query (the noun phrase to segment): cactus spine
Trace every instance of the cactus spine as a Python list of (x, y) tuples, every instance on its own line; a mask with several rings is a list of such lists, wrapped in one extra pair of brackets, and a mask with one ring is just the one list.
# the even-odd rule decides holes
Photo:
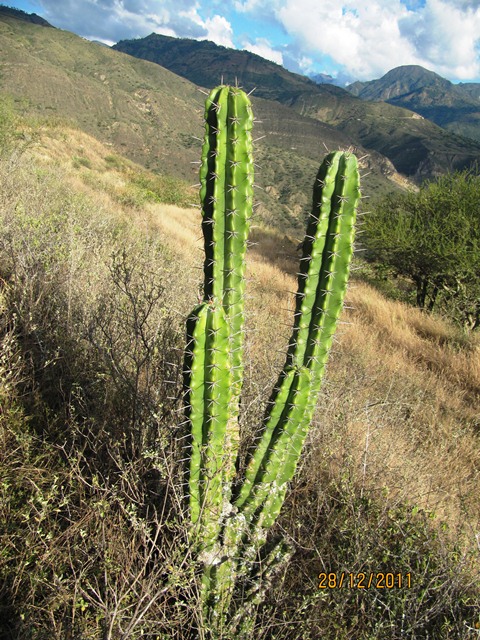
[[(246, 576), (250, 584), (260, 581), (286, 554), (283, 542), (271, 549), (266, 543), (267, 531), (275, 522), (284, 500), (288, 483), (293, 477), (315, 408), (326, 362), (344, 297), (352, 254), (356, 210), (360, 196), (357, 163), (354, 154), (331, 152), (321, 165), (315, 184), (313, 205), (303, 246), (293, 329), (285, 365), (271, 399), (260, 440), (252, 453), (243, 478), (236, 478), (235, 492), (232, 496), (239, 437), (238, 416), (243, 373), (244, 278), (246, 245), (253, 202), (253, 166), (251, 133), (253, 118), (249, 99), (240, 89), (223, 85), (214, 89), (207, 98), (205, 112), (206, 129), (200, 171), (203, 233), (205, 241), (204, 281), (204, 300), (192, 313), (187, 323), (187, 346), (185, 360), (185, 402), (190, 431), (190, 443), (188, 491), (192, 541), (203, 564), (201, 596), (208, 627), (213, 637), (220, 636), (229, 619), (229, 606), (237, 583)], [(259, 596), (258, 583), (243, 605), (244, 615)], [(254, 567), (257, 558), (262, 557), (264, 571), (259, 574)], [(239, 620), (238, 612), (230, 621)]]

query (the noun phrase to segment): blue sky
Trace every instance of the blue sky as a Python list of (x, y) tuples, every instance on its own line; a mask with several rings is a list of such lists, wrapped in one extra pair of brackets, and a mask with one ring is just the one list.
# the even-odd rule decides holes
[(183, 0), (3, 0), (4, 4), (39, 14), (58, 27), (72, 31), (86, 38), (101, 40), (110, 44), (122, 39), (141, 37), (155, 32), (173, 36), (212, 40), (218, 44), (252, 51), (299, 73), (326, 73), (345, 80), (367, 80), (380, 77), (394, 67), (407, 64), (419, 64), (453, 81), (480, 82), (480, 0)]

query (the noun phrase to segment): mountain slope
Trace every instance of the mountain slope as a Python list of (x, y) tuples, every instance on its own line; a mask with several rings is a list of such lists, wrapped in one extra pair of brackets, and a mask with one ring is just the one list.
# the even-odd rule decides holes
[[(160, 66), (87, 41), (66, 31), (47, 29), (7, 16), (0, 16), (0, 94), (12, 96), (15, 105), (21, 112), (69, 121), (128, 157), (160, 173), (185, 178), (192, 183), (197, 181), (195, 163), (200, 155), (200, 139), (203, 135), (202, 117), (204, 97), (195, 85)], [(257, 170), (259, 213), (263, 220), (277, 226), (303, 226), (303, 212), (309, 208), (312, 182), (326, 149), (344, 148), (352, 145), (352, 137), (333, 127), (302, 115), (284, 105), (252, 96), (256, 119), (255, 138), (261, 138), (255, 145), (257, 162), (261, 166)], [(391, 179), (398, 181), (393, 166), (379, 154), (372, 153), (364, 161), (364, 169), (371, 174), (365, 179), (365, 188), (370, 194), (392, 187)], [(363, 156), (367, 152), (360, 146), (357, 151)]]
[(218, 83), (222, 77), (228, 82), (238, 81), (247, 91), (255, 89), (255, 95), (279, 102), (294, 109), (301, 114), (331, 125), (351, 138), (355, 143), (376, 151), (387, 157), (393, 164), (396, 170), (418, 180), (429, 178), (446, 171), (468, 167), (477, 163), (480, 158), (480, 143), (463, 139), (452, 134), (406, 110), (381, 103), (375, 104), (361, 100), (341, 88), (331, 85), (318, 85), (306, 77), (291, 73), (280, 66), (249, 52), (220, 47), (210, 42), (201, 42), (152, 34), (145, 38), (121, 41), (114, 48), (134, 56), (152, 61), (202, 86), (211, 87)]
[(201, 105), (201, 96), (192, 84), (165, 69), (124, 56), (65, 31), (45, 28), (9, 17), (0, 15), (0, 92), (12, 96), (18, 108), (25, 112), (72, 121), (87, 132), (112, 145), (133, 159), (163, 172), (167, 165), (170, 172), (186, 177), (188, 173), (185, 167), (195, 157), (191, 145), (192, 136), (199, 134), (200, 122), (195, 112)]
[[(292, 73), (277, 64), (248, 51), (241, 51), (220, 46), (212, 42), (170, 37), (153, 33), (147, 37), (134, 40), (124, 40), (114, 45), (113, 49), (156, 63), (193, 82), (199, 86), (211, 88), (223, 81), (234, 85), (237, 80), (248, 92), (255, 88), (255, 93), (263, 98), (284, 101), (309, 87), (315, 89), (315, 83), (304, 76)], [(285, 100), (279, 100), (279, 96), (284, 96)]]
[(475, 86), (468, 88), (468, 84), (463, 85), (456, 85), (438, 75), (419, 66), (413, 65), (406, 65), (391, 70), (380, 79), (361, 83), (357, 82), (348, 87), (352, 94), (366, 100), (371, 100), (387, 102), (392, 105), (406, 108), (412, 110), (435, 123), (457, 134), (470, 137), (480, 142), (480, 100), (478, 96), (480, 92)]
[(473, 98), (480, 105), (480, 83), (459, 83), (456, 87), (462, 94), (466, 94)]
[(0, 4), (0, 16), (8, 16), (16, 18), (16, 19), (35, 24), (42, 26), (54, 28), (51, 24), (43, 18), (35, 13), (30, 14), (24, 11)]

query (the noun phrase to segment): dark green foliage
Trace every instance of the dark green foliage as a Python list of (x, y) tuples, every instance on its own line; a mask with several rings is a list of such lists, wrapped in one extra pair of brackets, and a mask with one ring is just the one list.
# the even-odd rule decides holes
[(415, 284), (417, 306), (430, 311), (437, 309), (471, 329), (479, 328), (480, 320), (480, 279), (477, 274), (480, 261), (480, 177), (470, 172), (459, 172), (444, 176), (422, 186), (418, 193), (392, 194), (382, 200), (366, 219), (366, 235), (365, 244), (369, 252), (369, 257), (390, 267), (396, 274), (408, 277)]

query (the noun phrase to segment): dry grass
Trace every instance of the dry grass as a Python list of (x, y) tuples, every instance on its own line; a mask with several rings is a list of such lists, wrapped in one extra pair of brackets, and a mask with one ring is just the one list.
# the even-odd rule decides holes
[[(474, 338), (468, 339), (452, 325), (398, 302), (388, 300), (370, 286), (357, 281), (350, 288), (324, 386), (317, 427), (312, 433), (311, 444), (329, 458), (333, 473), (339, 473), (346, 458), (353, 460), (359, 482), (369, 491), (389, 493), (392, 499), (407, 499), (447, 520), (454, 527), (468, 520), (472, 533), (480, 528), (480, 465), (478, 457), (480, 374), (480, 343)], [(289, 338), (296, 286), (295, 268), (297, 264), (294, 241), (273, 232), (256, 229), (252, 235), (257, 243), (248, 254), (247, 323), (248, 332), (247, 373), (254, 381), (253, 388), (267, 396), (284, 361), (284, 351)], [(149, 205), (149, 223), (161, 230), (166, 242), (192, 269), (192, 291), (201, 284), (202, 244), (199, 210)]]
[[(298, 478), (288, 504), (292, 512), (289, 531), (301, 548), (308, 540), (309, 532), (293, 535), (297, 527), (295, 501), (304, 499), (303, 511), (308, 511), (309, 503), (303, 495), (314, 491), (321, 501), (323, 487), (342, 486), (346, 477), (361, 499), (373, 498), (387, 514), (404, 501), (438, 517), (431, 522), (447, 522), (453, 537), (461, 537), (470, 548), (476, 548), (476, 535), (480, 530), (480, 464), (478, 459), (480, 372), (480, 345), (477, 339), (468, 339), (447, 323), (396, 302), (389, 301), (372, 288), (357, 280), (349, 290), (347, 303), (331, 357), (313, 429), (299, 467)], [(32, 151), (38, 167), (54, 172), (75, 193), (82, 193), (98, 204), (99, 218), (114, 220), (119, 227), (130, 225), (138, 234), (139, 243), (158, 238), (173, 257), (168, 269), (165, 302), (181, 321), (196, 303), (202, 282), (203, 244), (198, 210), (148, 202), (142, 207), (119, 205), (117, 194), (125, 185), (125, 167), (105, 162), (110, 150), (87, 136), (66, 129), (46, 132)], [(253, 429), (260, 425), (265, 403), (283, 365), (292, 322), (298, 258), (293, 240), (270, 230), (259, 228), (251, 232), (255, 243), (248, 255), (246, 375), (243, 403), (243, 429), (248, 441)], [(108, 289), (99, 293), (93, 276), (88, 276), (88, 288), (69, 265), (74, 294), (108, 298)], [(98, 235), (94, 224), (91, 233), (72, 255), (99, 277), (97, 264), (89, 264), (88, 252)], [(97, 250), (102, 270), (106, 270), (108, 245)], [(86, 224), (80, 208), (77, 219)], [(146, 254), (144, 264), (147, 272), (150, 258)], [(80, 166), (71, 157), (83, 158)], [(291, 513), (284, 514), (287, 523)]]

